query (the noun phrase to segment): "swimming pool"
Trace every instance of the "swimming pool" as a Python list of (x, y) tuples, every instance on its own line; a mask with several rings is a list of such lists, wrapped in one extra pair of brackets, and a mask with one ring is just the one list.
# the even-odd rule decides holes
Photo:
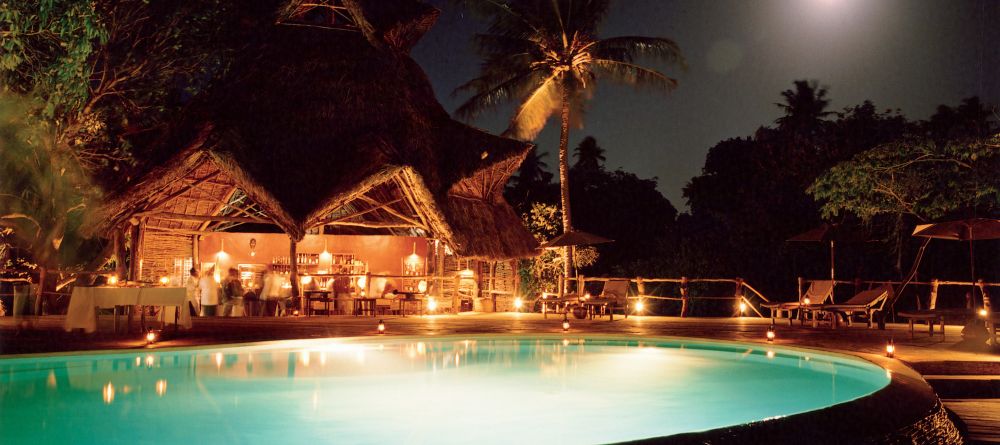
[(889, 384), (889, 372), (862, 359), (766, 345), (683, 339), (631, 339), (600, 337), (564, 337), (471, 336), (459, 337), (333, 339), (273, 342), (232, 347), (0, 359), (0, 427), (5, 443), (424, 443), (606, 443), (712, 429), (816, 410), (869, 395)]

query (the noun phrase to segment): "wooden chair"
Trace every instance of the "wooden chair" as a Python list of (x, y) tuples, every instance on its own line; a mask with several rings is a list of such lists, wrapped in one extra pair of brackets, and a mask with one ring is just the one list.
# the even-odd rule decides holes
[[(770, 310), (770, 316), (773, 324), (776, 318), (783, 318), (782, 314), (786, 315), (791, 326), (794, 318), (798, 318), (802, 324), (804, 319), (802, 310), (802, 306), (810, 304), (825, 304), (828, 299), (831, 303), (833, 299), (834, 282), (830, 280), (818, 280), (811, 282), (809, 287), (806, 292), (799, 296), (798, 301), (792, 302), (764, 303), (761, 306)], [(792, 316), (793, 312), (797, 312), (797, 317)]]
[(817, 327), (822, 314), (829, 314), (833, 328), (837, 328), (839, 316), (844, 316), (849, 326), (853, 315), (865, 315), (869, 329), (873, 324), (873, 313), (881, 312), (886, 301), (893, 293), (892, 286), (885, 284), (874, 288), (860, 292), (843, 304), (818, 304), (802, 305), (799, 310), (813, 313), (813, 326)]
[(629, 285), (629, 280), (610, 280), (605, 282), (600, 296), (593, 298), (581, 301), (582, 305), (587, 308), (590, 317), (592, 320), (596, 314), (600, 316), (609, 315), (609, 320), (613, 320), (613, 316), (614, 310), (621, 308), (626, 319), (628, 315), (628, 309), (627, 296)]

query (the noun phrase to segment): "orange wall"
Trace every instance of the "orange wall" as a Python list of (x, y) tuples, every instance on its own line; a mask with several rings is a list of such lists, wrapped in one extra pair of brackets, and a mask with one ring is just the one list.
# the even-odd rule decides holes
[[(297, 253), (320, 254), (324, 249), (324, 239), (328, 251), (333, 254), (344, 253), (354, 254), (356, 259), (366, 262), (372, 274), (398, 275), (402, 273), (402, 259), (411, 254), (416, 243), (416, 253), (426, 261), (428, 250), (428, 244), (425, 238), (381, 235), (307, 235), (297, 246)], [(289, 238), (283, 234), (247, 233), (217, 233), (203, 236), (199, 244), (199, 252), (200, 262), (215, 262), (217, 254), (223, 246), (229, 260), (223, 262), (222, 268), (232, 267), (236, 264), (271, 264), (273, 258), (289, 256)], [(251, 239), (256, 239), (256, 255), (251, 257), (249, 244)]]

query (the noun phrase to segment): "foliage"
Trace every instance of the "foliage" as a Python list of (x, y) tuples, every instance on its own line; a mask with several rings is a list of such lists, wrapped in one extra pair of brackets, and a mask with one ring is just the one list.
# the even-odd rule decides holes
[(227, 24), (228, 4), (223, 0), (202, 0), (187, 2), (151, 2), (142, 0), (8, 0), (0, 10), (0, 79), (7, 90), (33, 96), (39, 105), (31, 114), (51, 124), (55, 136), (54, 149), (73, 157), (88, 172), (100, 177), (105, 170), (120, 170), (143, 158), (143, 153), (134, 153), (133, 140), (155, 130), (193, 94), (200, 90), (224, 68), (225, 58), (232, 46), (227, 39), (235, 39), (231, 23)]
[(81, 236), (80, 231), (87, 219), (91, 203), (97, 192), (73, 158), (64, 156), (52, 149), (55, 139), (51, 129), (28, 117), (32, 104), (20, 98), (5, 95), (0, 97), (0, 164), (4, 165), (4, 173), (0, 178), (0, 223), (6, 235), (13, 235), (15, 244), (30, 251), (35, 262), (47, 267), (78, 264), (94, 253), (88, 246), (88, 240)]
[(925, 221), (937, 219), (969, 209), (977, 209), (987, 214), (1000, 210), (1000, 147), (1000, 134), (990, 139), (966, 139), (946, 142), (940, 145), (926, 138), (911, 137), (885, 144), (860, 154), (849, 161), (839, 164), (820, 177), (808, 190), (817, 200), (823, 202), (822, 210), (824, 217), (834, 217), (847, 211), (867, 221), (879, 215), (910, 215)]
[[(557, 283), (563, 269), (564, 259), (561, 250), (545, 249), (541, 255), (529, 260), (522, 260), (519, 268), (522, 282), (522, 287), (527, 295), (536, 295), (541, 292), (554, 292), (557, 288)], [(525, 225), (539, 242), (544, 242), (557, 236), (561, 233), (560, 220), (561, 216), (558, 207), (552, 204), (534, 203), (529, 212), (523, 215)], [(575, 248), (574, 263), (577, 268), (587, 267), (595, 263), (598, 258), (597, 250), (589, 246)]]

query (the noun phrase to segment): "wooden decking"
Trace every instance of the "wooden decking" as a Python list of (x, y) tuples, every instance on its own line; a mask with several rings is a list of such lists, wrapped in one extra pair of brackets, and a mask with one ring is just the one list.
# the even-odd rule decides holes
[[(859, 325), (833, 330), (828, 327), (791, 326), (778, 323), (775, 344), (881, 355), (889, 338), (895, 342), (897, 358), (922, 373), (941, 395), (947, 407), (965, 421), (970, 439), (981, 442), (1000, 441), (1000, 398), (992, 390), (1000, 371), (1000, 353), (979, 342), (961, 341), (961, 326), (946, 326), (946, 336), (929, 337), (924, 330), (910, 340), (908, 325), (891, 323), (884, 332)], [(193, 329), (157, 343), (156, 347), (206, 345), (284, 339), (361, 336), (374, 335), (378, 319), (348, 316), (290, 318), (195, 318)], [(757, 342), (764, 342), (769, 320), (754, 318), (691, 318), (634, 316), (624, 319), (616, 316), (615, 320), (570, 320), (573, 334), (590, 333), (615, 334), (630, 336), (679, 336)], [(18, 332), (11, 317), (0, 317), (0, 355), (99, 349), (123, 349), (145, 347), (139, 334), (115, 335), (110, 333), (111, 317), (101, 317), (101, 332), (89, 335), (62, 332), (62, 316), (47, 316), (33, 319), (34, 329)], [(539, 314), (496, 313), (487, 314), (393, 317), (383, 317), (387, 326), (387, 335), (423, 335), (508, 333), (521, 334), (562, 332), (561, 317), (549, 316), (546, 320)]]

